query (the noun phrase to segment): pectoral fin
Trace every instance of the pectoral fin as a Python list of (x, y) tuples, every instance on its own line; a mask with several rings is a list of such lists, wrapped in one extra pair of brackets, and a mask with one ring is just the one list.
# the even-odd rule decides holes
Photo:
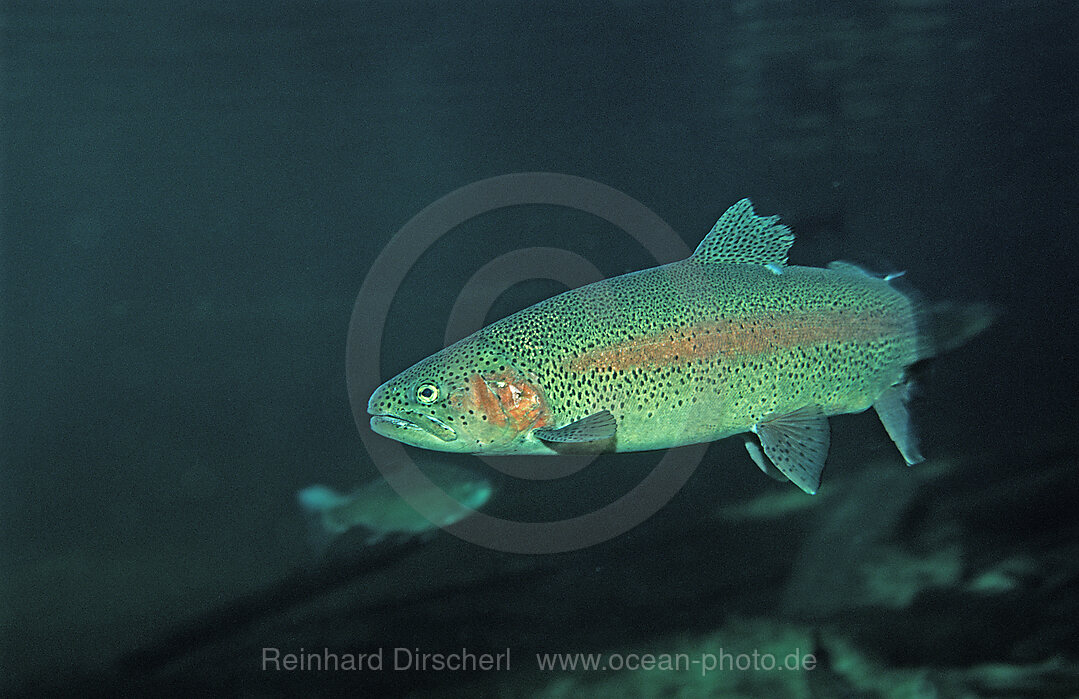
[(575, 443), (600, 441), (614, 438), (616, 431), (616, 422), (614, 417), (608, 410), (603, 410), (556, 429), (546, 428), (540, 428), (533, 431), (534, 436), (543, 441), (561, 443)]
[(804, 491), (810, 494), (815, 494), (821, 482), (821, 475), (828, 452), (830, 436), (826, 417), (818, 406), (808, 406), (787, 414), (769, 416), (751, 428), (760, 438), (764, 453), (779, 471)]
[(917, 439), (911, 423), (909, 412), (906, 406), (909, 390), (909, 384), (901, 384), (888, 388), (877, 400), (873, 406), (890, 437), (896, 445), (907, 464), (912, 465), (922, 462), (924, 458), (921, 454), (917, 443)]

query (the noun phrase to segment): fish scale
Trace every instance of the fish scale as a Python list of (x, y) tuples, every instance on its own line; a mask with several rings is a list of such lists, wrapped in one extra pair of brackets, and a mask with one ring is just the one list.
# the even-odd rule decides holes
[[(517, 369), (539, 377), (556, 423), (568, 424), (604, 408), (615, 414), (619, 428), (616, 450), (631, 451), (713, 440), (746, 430), (767, 414), (800, 408), (809, 402), (823, 406), (826, 415), (866, 410), (881, 392), (901, 378), (905, 367), (917, 359), (913, 304), (883, 281), (811, 268), (787, 267), (781, 276), (757, 266), (701, 263), (692, 258), (574, 290), (537, 304), (490, 326), (484, 335), (495, 356), (513, 356)], [(852, 321), (872, 311), (889, 320), (868, 329), (839, 322), (839, 310), (849, 310)], [(534, 341), (561, 335), (577, 338), (575, 343)], [(813, 324), (824, 316), (830, 322), (824, 327)], [(738, 294), (722, 293), (726, 289), (738, 289)]]
[[(774, 466), (807, 492), (815, 492), (828, 446), (828, 415), (859, 412), (873, 405), (909, 464), (921, 459), (905, 408), (907, 368), (935, 351), (927, 333), (919, 332), (926, 319), (921, 309), (888, 282), (847, 263), (833, 263), (827, 269), (786, 265), (786, 255), (794, 235), (774, 217), (756, 217), (748, 200), (741, 200), (726, 212), (692, 256), (685, 260), (608, 279), (556, 295), (494, 323), (427, 358), (377, 388), (368, 404), (372, 427), (381, 434), (415, 446), (444, 451), (496, 454), (552, 454), (576, 451), (640, 451), (710, 441), (740, 433), (756, 433), (770, 464), (752, 448), (749, 453), (763, 470)], [(969, 320), (982, 312), (971, 307), (965, 315), (965, 339), (988, 324)]]

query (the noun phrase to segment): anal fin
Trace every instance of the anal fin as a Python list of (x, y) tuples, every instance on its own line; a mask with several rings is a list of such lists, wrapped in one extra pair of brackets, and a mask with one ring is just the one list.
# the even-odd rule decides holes
[(747, 439), (745, 443), (745, 447), (751, 458), (761, 471), (775, 480), (785, 483), (790, 480), (768, 460), (757, 443), (751, 439)]
[(545, 428), (535, 429), (533, 433), (535, 437), (546, 442), (567, 443), (596, 442), (613, 438), (616, 433), (616, 421), (613, 415), (607, 410), (601, 410), (557, 429)]
[(900, 384), (888, 388), (877, 400), (873, 406), (886, 430), (909, 466), (925, 461), (919, 449), (906, 404), (909, 392), (908, 384)]
[(780, 472), (806, 493), (815, 494), (820, 485), (822, 472), (827, 456), (830, 440), (830, 434), (827, 420), (819, 406), (807, 406), (793, 412), (781, 415), (771, 415), (758, 422), (752, 429), (760, 438), (764, 453)]

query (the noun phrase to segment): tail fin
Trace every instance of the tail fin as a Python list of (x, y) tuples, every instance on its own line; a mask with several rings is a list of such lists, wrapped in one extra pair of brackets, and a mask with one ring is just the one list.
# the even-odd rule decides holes
[(991, 325), (997, 313), (990, 305), (978, 303), (939, 302), (926, 307), (921, 313), (921, 331), (923, 347), (919, 354), (922, 359), (939, 355), (954, 350), (985, 330)]
[(312, 485), (297, 492), (297, 500), (304, 512), (307, 520), (309, 540), (317, 555), (321, 556), (325, 554), (330, 545), (337, 536), (347, 530), (330, 513), (333, 509), (347, 502), (348, 498), (323, 485)]
[(910, 383), (919, 366), (924, 366), (926, 360), (957, 348), (988, 328), (997, 314), (987, 304), (942, 302), (930, 305), (918, 305), (919, 345), (917, 349), (917, 361), (907, 368), (905, 380), (883, 391), (873, 405), (882, 423), (908, 465), (914, 465), (924, 460), (920, 450), (907, 406), (910, 395)]
[(312, 485), (297, 492), (297, 499), (302, 508), (309, 514), (321, 514), (331, 508), (342, 504), (347, 501), (346, 497), (339, 494), (327, 486), (319, 485)]

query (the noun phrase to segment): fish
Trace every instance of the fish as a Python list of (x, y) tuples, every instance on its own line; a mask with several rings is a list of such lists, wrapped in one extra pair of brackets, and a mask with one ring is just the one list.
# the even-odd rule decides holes
[(319, 483), (303, 488), (296, 495), (298, 503), (307, 516), (311, 526), (312, 542), (317, 551), (325, 552), (336, 538), (352, 529), (361, 528), (367, 532), (366, 544), (374, 544), (388, 537), (399, 536), (408, 538), (425, 534), (438, 528), (451, 525), (472, 515), (489, 501), (494, 493), (493, 485), (484, 477), (470, 470), (440, 463), (428, 466), (423, 470), (431, 476), (427, 483), (408, 481), (410, 499), (420, 503), (424, 512), (420, 512), (411, 505), (383, 478), (375, 479), (345, 494)]
[(923, 461), (908, 409), (912, 368), (938, 353), (956, 347), (988, 327), (993, 314), (986, 304), (923, 304), (885, 279), (844, 261), (823, 268), (789, 265), (787, 257), (795, 235), (774, 216), (757, 216), (748, 198), (729, 207), (689, 258), (599, 281), (558, 294), (495, 322), (413, 365), (377, 388), (367, 402), (371, 428), (379, 435), (428, 450), (493, 455), (645, 451), (713, 441), (745, 433), (748, 454), (761, 470), (816, 494), (831, 441), (827, 417), (874, 409), (907, 465)]

